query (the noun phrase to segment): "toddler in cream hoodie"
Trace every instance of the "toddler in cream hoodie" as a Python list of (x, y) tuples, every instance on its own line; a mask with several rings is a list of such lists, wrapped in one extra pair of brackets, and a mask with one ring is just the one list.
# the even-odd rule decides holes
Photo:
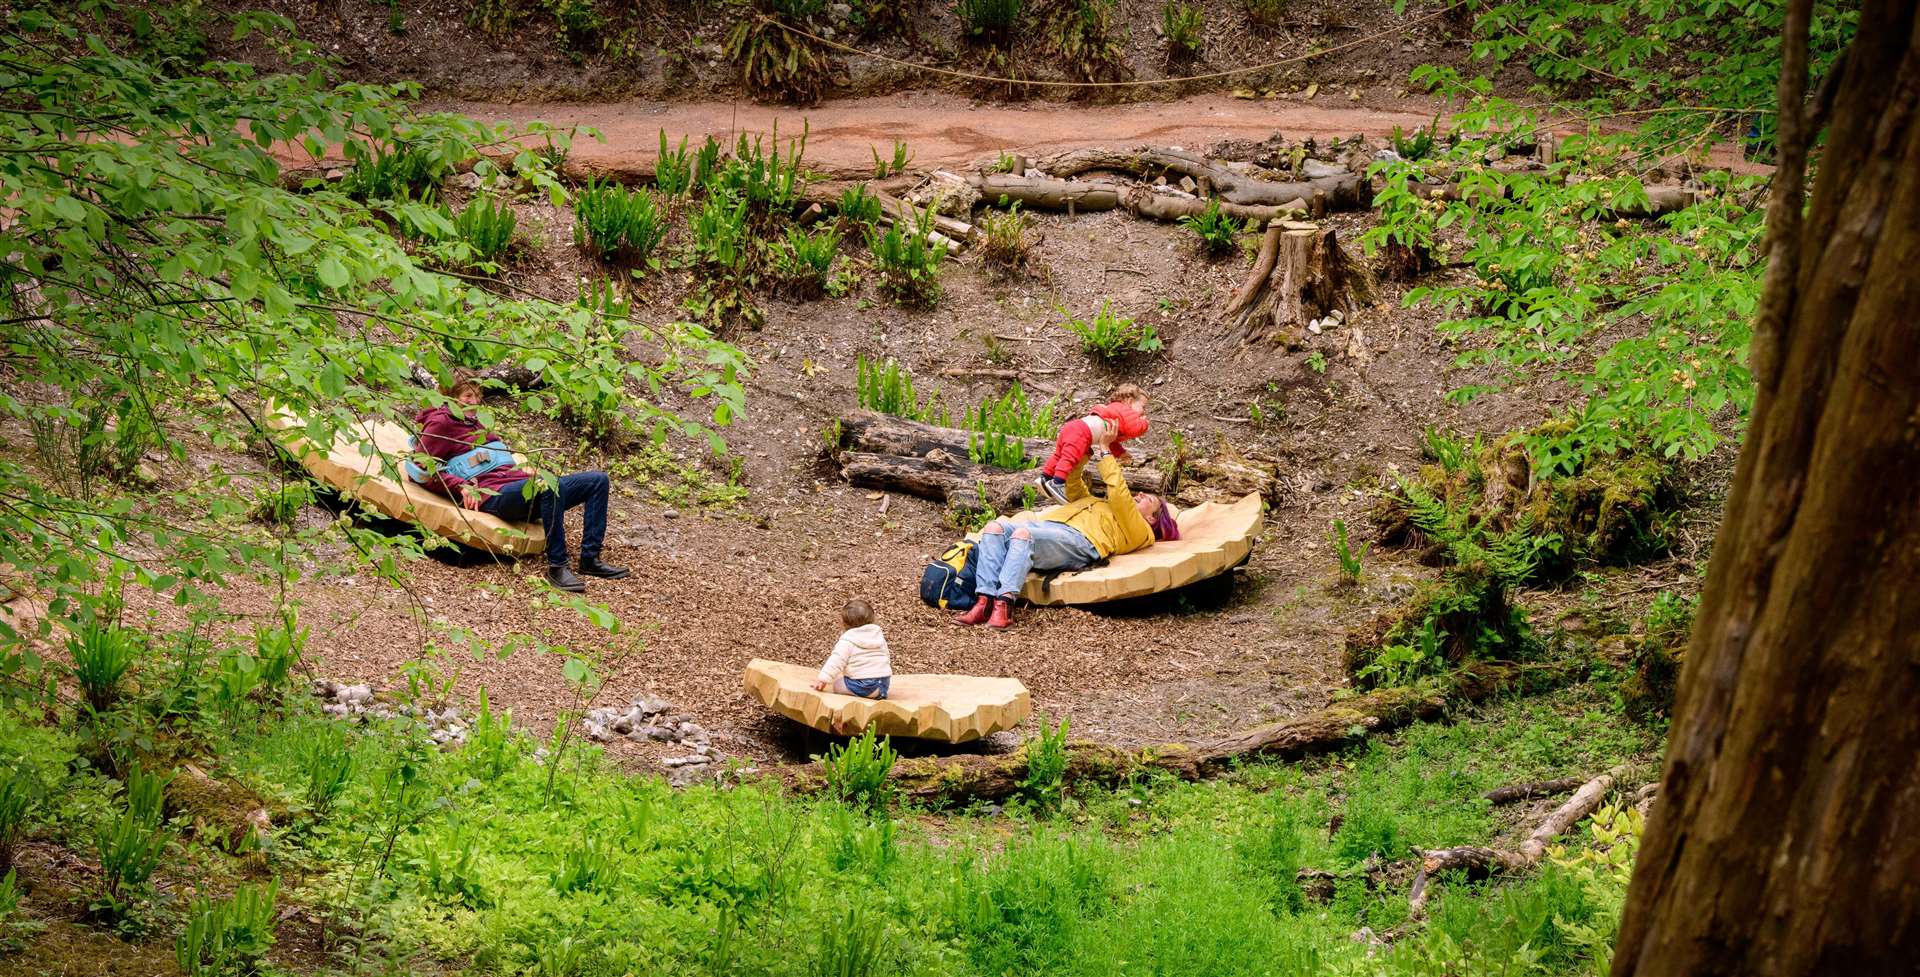
[(880, 627), (874, 623), (870, 605), (861, 599), (847, 601), (841, 613), (842, 622), (846, 629), (840, 636), (812, 687), (817, 690), (827, 691), (873, 699), (887, 699), (891, 675), (890, 650)]

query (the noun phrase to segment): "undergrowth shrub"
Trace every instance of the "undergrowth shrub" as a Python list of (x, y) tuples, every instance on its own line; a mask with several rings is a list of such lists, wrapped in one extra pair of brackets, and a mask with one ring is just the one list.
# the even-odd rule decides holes
[(1210, 257), (1218, 257), (1239, 252), (1239, 237), (1246, 231), (1242, 222), (1224, 214), (1218, 197), (1209, 198), (1207, 206), (1200, 214), (1184, 216), (1180, 220), (1181, 225), (1196, 235), (1201, 252)]
[(863, 38), (873, 38), (898, 33), (910, 32), (912, 28), (906, 16), (907, 0), (855, 0), (850, 4), (851, 10), (849, 19), (854, 30)]
[(176, 939), (176, 959), (186, 977), (249, 977), (260, 972), (266, 955), (275, 941), (275, 907), (278, 885), (276, 880), (264, 885), (241, 885), (229, 899), (216, 901), (203, 896), (196, 899), (188, 910), (188, 923)]
[(988, 397), (962, 416), (962, 427), (969, 432), (969, 456), (972, 461), (1011, 471), (1020, 471), (1030, 466), (1025, 438), (1050, 437), (1057, 431), (1054, 421), (1055, 401), (1037, 405), (1030, 402), (1017, 381), (999, 398)]
[(971, 41), (990, 44), (1002, 48), (1009, 46), (1022, 12), (1022, 0), (957, 0), (956, 12), (967, 37)]
[(429, 148), (403, 141), (368, 145), (350, 141), (345, 149), (353, 162), (339, 182), (338, 189), (354, 199), (366, 201), (431, 200), (437, 195), (439, 185), (451, 169), (451, 163)]
[(911, 373), (889, 357), (883, 364), (870, 361), (862, 354), (856, 360), (856, 393), (859, 406), (876, 412), (948, 427), (950, 416), (939, 391), (929, 394), (923, 401), (916, 391)]
[(325, 817), (350, 782), (355, 768), (355, 761), (343, 730), (329, 726), (319, 731), (314, 735), (304, 756), (304, 781), (302, 797), (308, 810), (318, 817)]
[(1029, 215), (1022, 213), (1017, 200), (1004, 212), (989, 213), (981, 217), (977, 225), (985, 235), (980, 254), (991, 268), (1003, 273), (1012, 274), (1025, 269), (1032, 246), (1025, 236), (1031, 222)]
[(890, 157), (882, 157), (879, 153), (877, 147), (869, 147), (874, 161), (874, 180), (881, 180), (891, 175), (897, 175), (905, 172), (912, 159), (912, 155), (905, 141), (896, 140), (893, 144)]
[(1173, 0), (1167, 0), (1162, 9), (1161, 20), (1162, 28), (1168, 47), (1169, 58), (1177, 61), (1197, 58), (1203, 53), (1205, 45), (1205, 29), (1204, 14), (1198, 6)]
[(1691, 633), (1699, 599), (1664, 591), (1656, 596), (1645, 617), (1641, 637), (1632, 646), (1627, 664), (1628, 674), (1621, 688), (1621, 697), (1628, 714), (1642, 721), (1667, 715), (1672, 707), (1679, 673)]
[(887, 928), (884, 920), (875, 919), (863, 903), (849, 907), (841, 919), (823, 928), (820, 935), (812, 972), (815, 977), (869, 977), (882, 972), (882, 960), (887, 944)]
[(687, 148), (687, 137), (683, 135), (677, 147), (670, 147), (665, 129), (660, 129), (659, 134), (659, 150), (656, 158), (655, 173), (655, 188), (668, 199), (683, 197), (690, 193), (696, 183), (695, 162), (693, 155)]
[(1105, 360), (1117, 360), (1135, 353), (1155, 354), (1165, 347), (1152, 324), (1138, 323), (1134, 319), (1120, 316), (1113, 312), (1111, 300), (1106, 300), (1091, 320), (1076, 319), (1065, 307), (1055, 307), (1064, 318), (1061, 326), (1078, 337), (1083, 351)]
[(304, 479), (277, 484), (264, 485), (255, 496), (253, 506), (249, 514), (251, 518), (268, 525), (284, 527), (292, 525), (301, 510), (306, 506), (315, 502), (317, 497), (313, 485)]
[(71, 673), (79, 686), (86, 706), (94, 714), (106, 713), (119, 701), (122, 692), (121, 683), (137, 660), (142, 649), (141, 639), (137, 633), (103, 621), (89, 619), (81, 624), (67, 642), (67, 649), (72, 660)]
[(470, 200), (457, 216), (449, 214), (457, 239), (468, 250), (464, 264), (479, 263), (491, 269), (512, 250), (516, 242), (517, 216), (506, 202), (481, 195)]
[(769, 245), (772, 274), (792, 296), (804, 299), (816, 298), (825, 292), (838, 246), (839, 236), (837, 229), (828, 226), (810, 235), (798, 227), (787, 227), (784, 238)]
[(1245, 8), (1249, 21), (1256, 26), (1268, 28), (1277, 28), (1284, 22), (1289, 0), (1245, 0)]
[[(1418, 545), (1440, 558), (1452, 539), (1507, 538), (1510, 549), (1523, 546), (1516, 532), (1552, 542), (1534, 545), (1536, 564), (1519, 582), (1555, 581), (1581, 565), (1627, 565), (1659, 555), (1670, 547), (1679, 495), (1674, 465), (1638, 440), (1611, 451), (1584, 449), (1574, 456), (1557, 453), (1570, 422), (1554, 421), (1532, 430), (1508, 434), (1489, 445), (1429, 431), (1423, 435), (1424, 451), (1433, 462), (1377, 501), (1371, 513), (1384, 546)], [(1545, 455), (1549, 462), (1538, 465), (1534, 458)]]
[(838, 228), (843, 235), (877, 224), (882, 216), (882, 205), (878, 197), (869, 191), (866, 182), (854, 184), (843, 191), (837, 205)]
[(1367, 542), (1356, 551), (1351, 545), (1346, 524), (1341, 519), (1335, 519), (1331, 525), (1330, 537), (1340, 570), (1345, 580), (1356, 583), (1361, 580), (1364, 570), (1363, 561), (1372, 544)]
[(1059, 430), (1055, 420), (1057, 401), (1051, 399), (1043, 403), (1033, 403), (1016, 380), (1000, 398), (987, 397), (966, 415), (962, 426), (975, 431), (1000, 433), (1019, 438), (1052, 438)]
[(513, 727), (511, 709), (496, 713), (491, 707), (487, 690), (481, 688), (473, 722), (469, 726), (466, 742), (461, 752), (462, 759), (476, 778), (489, 783), (498, 780), (516, 765), (519, 759), (521, 736)]
[(832, 65), (827, 51), (811, 40), (781, 28), (780, 23), (814, 31), (813, 19), (826, 8), (826, 0), (738, 0), (735, 24), (726, 38), (725, 51), (739, 69), (742, 82), (755, 96), (805, 105), (817, 101), (831, 77)]
[(740, 134), (730, 155), (708, 184), (709, 193), (726, 192), (746, 203), (765, 226), (790, 216), (805, 188), (804, 153), (810, 130), (804, 122), (802, 135), (788, 139), (783, 155), (777, 120), (768, 139), (765, 143), (760, 135)]
[(726, 193), (717, 193), (707, 197), (689, 222), (692, 235), (690, 246), (693, 259), (715, 275), (736, 275), (744, 269), (752, 249), (746, 199), (737, 199)]
[(891, 796), (892, 789), (887, 778), (897, 759), (889, 738), (877, 740), (870, 725), (860, 735), (831, 747), (821, 761), (829, 792), (842, 801), (876, 811), (884, 810)]
[(666, 215), (649, 192), (643, 189), (632, 190), (620, 185), (591, 182), (576, 193), (574, 200), (574, 241), (584, 254), (605, 261), (645, 262), (665, 237), (668, 230)]
[(123, 806), (118, 813), (105, 818), (94, 828), (94, 850), (100, 869), (91, 911), (124, 928), (138, 928), (138, 914), (151, 890), (150, 881), (173, 841), (172, 833), (162, 821), (165, 785), (173, 776), (160, 777), (135, 764), (128, 773)]
[(1039, 723), (1037, 734), (1027, 740), (1025, 747), (1026, 770), (1019, 786), (1027, 798), (1042, 810), (1052, 810), (1058, 807), (1063, 795), (1064, 777), (1068, 762), (1067, 735), (1070, 723), (1063, 718), (1057, 725), (1051, 728), (1043, 720)]
[(868, 245), (874, 259), (881, 289), (903, 305), (930, 308), (936, 304), (941, 291), (939, 272), (948, 251), (946, 243), (934, 241), (933, 212), (930, 207), (909, 220), (895, 219), (883, 234), (877, 227), (868, 229)]
[(596, 838), (586, 838), (570, 846), (552, 877), (552, 883), (556, 891), (563, 893), (599, 891), (615, 882), (616, 872), (611, 857)]
[(123, 478), (135, 470), (145, 452), (159, 441), (151, 416), (128, 399), (115, 403), (99, 397), (79, 397), (70, 405), (49, 405), (26, 416), (34, 451), (51, 485), (76, 498), (91, 498), (102, 480)]
[(1401, 607), (1369, 624), (1349, 631), (1345, 644), (1345, 666), (1359, 688), (1409, 684), (1477, 660), (1521, 661), (1533, 656), (1537, 647), (1523, 609), (1510, 601), (1510, 581), (1496, 574), (1487, 560), (1449, 566), (1438, 580), (1422, 584)]
[(35, 804), (36, 790), (30, 774), (24, 769), (0, 764), (0, 870), (11, 870), (16, 846), (26, 829)]
[(1063, 60), (1067, 72), (1085, 81), (1116, 80), (1126, 75), (1124, 28), (1117, 31), (1112, 22), (1114, 0), (1066, 0), (1054, 9), (1046, 33), (1050, 46)]

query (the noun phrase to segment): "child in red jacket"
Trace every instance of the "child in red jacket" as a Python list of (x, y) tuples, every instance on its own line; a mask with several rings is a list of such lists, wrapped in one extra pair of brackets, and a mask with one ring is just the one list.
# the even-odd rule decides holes
[(1149, 425), (1144, 415), (1147, 407), (1147, 398), (1143, 389), (1135, 384), (1125, 382), (1111, 392), (1108, 403), (1094, 409), (1091, 414), (1068, 422), (1061, 427), (1054, 450), (1037, 481), (1042, 492), (1056, 504), (1066, 504), (1065, 480), (1078, 476), (1094, 445), (1101, 445), (1119, 460), (1128, 457), (1123, 442), (1145, 435)]

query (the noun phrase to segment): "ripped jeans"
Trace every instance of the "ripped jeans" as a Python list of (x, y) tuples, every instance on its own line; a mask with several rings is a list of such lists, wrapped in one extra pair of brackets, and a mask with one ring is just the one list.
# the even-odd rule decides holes
[(1101, 554), (1085, 535), (1067, 524), (1040, 520), (1017, 522), (996, 520), (985, 526), (977, 544), (976, 589), (978, 594), (989, 597), (1014, 596), (1020, 593), (1030, 571), (1045, 572), (1086, 568), (1099, 561)]

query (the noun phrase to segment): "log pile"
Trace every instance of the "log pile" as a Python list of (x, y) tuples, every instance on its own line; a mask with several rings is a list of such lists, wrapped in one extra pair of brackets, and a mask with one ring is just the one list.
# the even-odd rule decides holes
[(1258, 223), (1290, 217), (1322, 217), (1333, 211), (1363, 209), (1371, 204), (1371, 183), (1363, 173), (1315, 160), (1303, 164), (1302, 180), (1264, 179), (1273, 174), (1251, 167), (1234, 168), (1184, 150), (1143, 147), (1130, 150), (1082, 149), (1035, 159), (1019, 173), (975, 173), (968, 180), (986, 204), (1076, 213), (1121, 208), (1144, 218), (1171, 222), (1201, 214), (1215, 198), (1227, 217)]
[[(970, 507), (991, 506), (1003, 512), (1022, 509), (1038, 471), (1032, 470), (1013, 472), (974, 462), (969, 457), (969, 432), (866, 411), (858, 411), (840, 418), (832, 453), (845, 478), (854, 485), (904, 493), (950, 505)], [(1248, 494), (1260, 494), (1274, 504), (1280, 501), (1281, 483), (1273, 463), (1236, 457), (1196, 458), (1182, 457), (1171, 473), (1143, 463), (1123, 469), (1130, 491), (1165, 496), (1182, 505), (1239, 499)], [(1039, 438), (1021, 439), (1028, 458), (1036, 463), (1051, 454), (1053, 442)]]
[[(972, 507), (991, 506), (1002, 511), (1020, 510), (1037, 474), (1036, 470), (1010, 471), (974, 462), (969, 457), (969, 432), (866, 411), (857, 411), (840, 419), (833, 454), (850, 484), (915, 495), (949, 505)], [(1130, 491), (1168, 495), (1166, 475), (1155, 469), (1137, 466), (1125, 470)], [(1053, 442), (1037, 438), (1021, 439), (1030, 460), (1043, 460), (1052, 452)]]

